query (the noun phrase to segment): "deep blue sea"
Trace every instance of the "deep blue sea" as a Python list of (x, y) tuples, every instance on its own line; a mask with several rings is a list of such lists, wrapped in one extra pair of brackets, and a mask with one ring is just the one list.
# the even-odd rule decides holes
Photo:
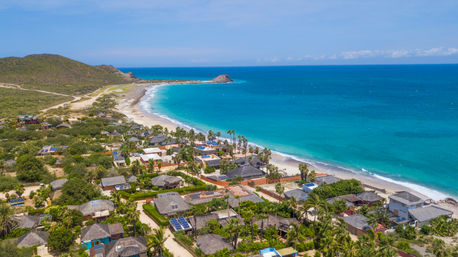
[(160, 87), (150, 105), (151, 110), (203, 131), (213, 130), (224, 132), (231, 129), (247, 137), (249, 141), (268, 147), (276, 151), (306, 159), (321, 161), (357, 171), (365, 170), (384, 177), (425, 186), (453, 196), (458, 196), (458, 65), (369, 65), (365, 66), (294, 66), (272, 67), (223, 67), (201, 68), (126, 68), (121, 70), (131, 72), (138, 77), (148, 79), (187, 79), (208, 80), (220, 74), (229, 74), (236, 82), (227, 84), (177, 85)]

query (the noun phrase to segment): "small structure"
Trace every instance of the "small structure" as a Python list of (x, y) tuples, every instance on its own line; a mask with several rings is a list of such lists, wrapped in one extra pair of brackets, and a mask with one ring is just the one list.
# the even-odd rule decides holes
[(28, 247), (47, 245), (48, 241), (49, 233), (44, 231), (31, 231), (18, 238), (17, 243), (17, 248)]
[(216, 154), (216, 149), (212, 147), (208, 147), (203, 145), (199, 145), (194, 148), (201, 154), (199, 155), (207, 155)]
[(259, 169), (260, 168), (266, 165), (264, 163), (258, 159), (257, 155), (251, 155), (253, 156), (241, 157), (235, 160), (235, 163), (238, 165), (250, 165)]
[(379, 196), (379, 195), (372, 191), (367, 191), (357, 194), (357, 197), (365, 204), (371, 205), (382, 202), (383, 198)]
[(122, 185), (126, 184), (126, 180), (125, 180), (124, 176), (113, 176), (115, 177), (111, 177), (103, 178), (101, 180), (101, 185), (103, 190), (114, 190), (117, 185)]
[(237, 168), (231, 170), (226, 173), (227, 176), (234, 180), (240, 177), (245, 180), (248, 179), (252, 179), (262, 177), (266, 174), (261, 170), (254, 167), (250, 165), (244, 165)]
[(311, 193), (314, 189), (318, 187), (318, 185), (312, 182), (310, 183), (306, 183), (302, 185), (302, 190), (307, 193)]
[(126, 162), (125, 158), (116, 151), (114, 151), (112, 157), (113, 155), (113, 161), (116, 165), (117, 166), (126, 166)]
[(336, 182), (340, 181), (340, 179), (334, 176), (330, 175), (325, 175), (327, 176), (320, 176), (315, 178), (315, 183), (319, 185), (325, 184), (324, 183), (329, 185), (330, 184), (336, 183)]
[(369, 224), (367, 223), (367, 219), (365, 216), (358, 214), (354, 214), (356, 215), (347, 216), (343, 217), (344, 222), (346, 223), (346, 227), (349, 232), (355, 235), (359, 236), (365, 233), (365, 230), (371, 228)]
[(97, 245), (101, 244), (105, 244), (119, 239), (123, 237), (124, 231), (121, 223), (117, 223), (113, 224), (94, 224), (88, 227), (83, 228), (81, 231), (81, 246), (88, 250)]
[(102, 220), (103, 220), (110, 215), (110, 214), (114, 209), (114, 204), (112, 201), (99, 199), (100, 200), (93, 200), (83, 204), (79, 205), (69, 205), (68, 208), (71, 209), (75, 209), (81, 211), (83, 215), (84, 219), (92, 219), (97, 221), (98, 222)]
[(58, 179), (51, 182), (50, 185), (52, 190), (54, 191), (62, 189), (64, 185), (68, 180), (65, 178), (61, 178), (63, 179)]
[(431, 220), (438, 217), (443, 216), (451, 217), (453, 214), (453, 212), (435, 205), (430, 205), (422, 208), (418, 208), (412, 209), (409, 210), (409, 214), (412, 219), (415, 223), (415, 225), (421, 227), (421, 226), (429, 224)]
[(268, 228), (268, 227), (275, 226), (280, 234), (281, 236), (285, 236), (290, 228), (292, 223), (293, 224), (299, 224), (298, 220), (294, 218), (285, 218), (280, 216), (269, 214), (268, 213), (267, 218), (263, 219), (259, 219), (254, 221), (258, 226), (259, 229), (263, 229), (264, 230)]
[(131, 137), (127, 140), (130, 142), (137, 143), (141, 141), (136, 137)]
[(162, 159), (158, 154), (142, 154), (144, 155), (140, 155), (140, 160), (141, 160), (143, 164), (147, 165), (149, 161), (149, 160), (153, 160), (154, 162), (159, 160), (163, 160)]
[(187, 211), (191, 208), (189, 204), (183, 200), (181, 196), (177, 193), (175, 192), (171, 192), (164, 196), (159, 196), (158, 194), (158, 198), (154, 200), (154, 204), (159, 213), (163, 215), (169, 216), (173, 216), (179, 213)]
[(187, 202), (194, 205), (197, 204), (201, 204), (210, 202), (211, 200), (216, 198), (220, 198), (226, 195), (226, 193), (224, 189), (220, 190), (210, 191), (205, 191), (194, 193), (189, 194), (185, 196), (184, 197)]
[(21, 197), (19, 198), (15, 198), (17, 199), (10, 200), (10, 206), (13, 207), (17, 206), (24, 205), (25, 201), (25, 199)]
[(37, 116), (31, 115), (19, 115), (17, 119), (18, 124), (19, 123), (30, 124), (39, 124), (40, 122), (39, 118)]
[(156, 186), (163, 189), (169, 189), (178, 187), (182, 179), (181, 177), (165, 175), (160, 175), (151, 179), (152, 186)]
[(336, 201), (341, 200), (345, 201), (345, 203), (348, 209), (353, 208), (355, 205), (351, 202), (347, 201), (347, 200), (342, 198), (339, 196), (335, 197), (334, 197), (326, 199), (326, 201), (330, 204), (332, 204)]
[(308, 196), (309, 195), (302, 190), (300, 189), (295, 189), (288, 191), (284, 192), (285, 198), (288, 200), (292, 198), (293, 198), (297, 201), (295, 202), (301, 202), (305, 200)]
[(354, 194), (347, 194), (345, 195), (339, 196), (339, 198), (346, 200), (346, 201), (351, 203), (356, 206), (358, 206), (362, 204), (363, 202)]
[(169, 220), (169, 222), (171, 226), (174, 231), (184, 231), (191, 230), (192, 228), (192, 227), (187, 219), (183, 217), (179, 217), (177, 218), (173, 218)]
[(204, 234), (206, 235), (201, 235), (197, 237), (196, 242), (198, 248), (206, 255), (215, 254), (216, 252), (224, 249), (233, 250), (233, 249), (232, 245), (226, 242), (224, 238), (216, 234)]
[(44, 146), (39, 152), (40, 155), (55, 155), (60, 154), (66, 150), (68, 148), (65, 146), (60, 147), (52, 146)]
[(390, 200), (389, 205), (389, 211), (393, 213), (396, 216), (402, 219), (408, 219), (409, 217), (409, 210), (410, 210), (423, 207), (424, 203), (424, 200), (406, 191), (402, 191), (397, 193), (390, 196), (389, 197)]
[[(103, 257), (147, 257), (147, 243), (145, 237), (126, 237), (103, 245)], [(91, 252), (91, 256), (93, 256), (92, 251)]]

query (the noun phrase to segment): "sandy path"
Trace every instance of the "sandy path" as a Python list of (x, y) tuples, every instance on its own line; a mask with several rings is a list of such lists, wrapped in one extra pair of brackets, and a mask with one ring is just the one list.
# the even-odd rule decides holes
[[(36, 186), (30, 186), (24, 187), (24, 193), (21, 195), (28, 197), (31, 191), (36, 191), (41, 187), (38, 185)], [(8, 193), (10, 195), (14, 193), (15, 195), (15, 190), (10, 190), (12, 191), (6, 192), (0, 192), (0, 199), (6, 199), (5, 195)]]
[[(174, 236), (171, 232), (168, 228), (165, 231), (165, 236), (169, 238), (165, 241), (165, 246), (174, 256), (179, 257), (193, 257), (193, 255), (191, 254), (184, 248), (175, 241)], [(137, 201), (137, 208), (140, 212), (140, 220), (141, 222), (146, 224), (152, 229), (159, 228), (158, 224), (147, 215), (145, 213), (142, 206), (147, 202), (144, 200), (140, 200), (142, 201)]]

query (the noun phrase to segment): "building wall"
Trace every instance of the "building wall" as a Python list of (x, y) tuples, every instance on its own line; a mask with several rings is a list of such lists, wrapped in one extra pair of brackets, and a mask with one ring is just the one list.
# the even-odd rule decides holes
[(91, 249), (94, 245), (101, 244), (105, 244), (110, 242), (110, 238), (108, 237), (104, 238), (101, 239), (95, 240), (85, 243), (83, 241), (82, 245), (81, 243), (82, 247), (86, 248), (86, 250), (87, 250)]
[(396, 214), (396, 211), (399, 217), (408, 219), (409, 217), (409, 213), (407, 212), (411, 209), (414, 209), (423, 207), (423, 203), (418, 206), (418, 207), (415, 205), (408, 206), (410, 205), (406, 205), (392, 199), (390, 199), (389, 206), (389, 210), (394, 213)]

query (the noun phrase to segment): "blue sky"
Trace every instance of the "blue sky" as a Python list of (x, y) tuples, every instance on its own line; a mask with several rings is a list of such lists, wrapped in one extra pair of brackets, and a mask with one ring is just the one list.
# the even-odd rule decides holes
[(112, 64), (120, 67), (153, 66), (298, 65), (347, 64), (400, 64), (423, 63), (458, 63), (458, 0), (427, 1), (423, 0), (362, 0), (358, 1), (348, 0), (193, 0), (184, 1), (174, 0), (0, 0), (0, 57), (13, 56), (23, 56), (34, 53), (55, 53), (92, 64)]

